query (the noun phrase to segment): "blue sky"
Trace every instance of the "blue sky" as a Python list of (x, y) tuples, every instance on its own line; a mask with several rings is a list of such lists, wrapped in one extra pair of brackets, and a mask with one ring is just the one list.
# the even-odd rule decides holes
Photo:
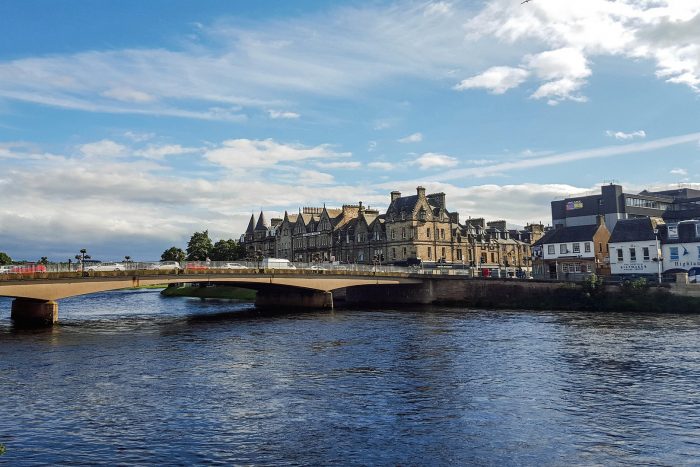
[(310, 205), (336, 206), (360, 201), (383, 210), (394, 188), (411, 195), (420, 183), (430, 192), (445, 191), (450, 209), (466, 216), (505, 219), (514, 224), (549, 220), (549, 204), (554, 198), (594, 190), (604, 181), (617, 180), (629, 191), (700, 182), (700, 0), (589, 0), (585, 2), (493, 0), (456, 2), (322, 1), (26, 1), (0, 3), (0, 170), (0, 249), (15, 258), (65, 260), (84, 246), (100, 259), (155, 259), (169, 246), (184, 246), (191, 232), (208, 229), (214, 239), (240, 236), (252, 211), (263, 209), (269, 217)]

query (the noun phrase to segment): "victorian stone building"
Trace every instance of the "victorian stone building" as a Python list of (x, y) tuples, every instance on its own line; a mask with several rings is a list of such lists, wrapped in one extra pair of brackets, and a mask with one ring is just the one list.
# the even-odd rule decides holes
[(252, 215), (246, 232), (241, 238), (249, 258), (276, 257), (305, 262), (337, 261), (366, 264), (378, 263), (401, 264), (430, 263), (483, 268), (529, 269), (531, 253), (530, 245), (542, 235), (544, 228), (540, 225), (528, 225), (525, 230), (507, 230), (505, 221), (487, 222), (483, 219), (469, 219), (462, 225), (458, 213), (447, 210), (445, 193), (426, 194), (424, 187), (417, 187), (415, 194), (406, 196), (397, 191), (391, 192), (390, 203), (385, 213), (363, 206), (362, 202), (337, 209), (322, 207), (305, 207), (296, 214), (285, 213), (283, 219), (272, 219), (268, 226), (262, 211), (256, 220)]

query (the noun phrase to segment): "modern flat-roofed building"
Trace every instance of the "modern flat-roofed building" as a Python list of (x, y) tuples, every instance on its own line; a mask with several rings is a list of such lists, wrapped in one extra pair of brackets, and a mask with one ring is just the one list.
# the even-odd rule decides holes
[(597, 216), (603, 216), (607, 227), (613, 231), (618, 220), (625, 219), (652, 217), (672, 218), (676, 220), (682, 220), (690, 218), (700, 209), (700, 190), (685, 188), (653, 192), (645, 190), (637, 194), (624, 193), (622, 186), (614, 184), (602, 185), (600, 194), (566, 198), (551, 202), (552, 223), (556, 227), (569, 227), (585, 225), (595, 225)]

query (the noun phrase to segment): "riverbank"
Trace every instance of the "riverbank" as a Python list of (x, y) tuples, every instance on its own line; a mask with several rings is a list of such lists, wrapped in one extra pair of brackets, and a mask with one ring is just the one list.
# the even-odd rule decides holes
[(219, 286), (213, 287), (166, 287), (160, 294), (168, 297), (190, 297), (203, 298), (222, 299), (246, 301), (255, 301), (256, 291), (248, 289), (244, 289), (236, 287)]

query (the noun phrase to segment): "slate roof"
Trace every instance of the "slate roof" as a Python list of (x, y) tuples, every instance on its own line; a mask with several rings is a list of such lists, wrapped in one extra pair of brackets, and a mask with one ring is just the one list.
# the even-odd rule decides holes
[(654, 228), (651, 219), (647, 218), (641, 218), (637, 219), (628, 219), (618, 220), (610, 238), (609, 242), (612, 243), (630, 242), (637, 241), (654, 241), (656, 238), (654, 234)]
[(418, 197), (419, 196), (415, 195), (408, 196), (402, 197), (395, 199), (392, 203), (394, 207), (398, 213), (404, 212), (408, 213), (412, 213), (412, 212), (418, 201)]
[(253, 233), (254, 231), (254, 227), (255, 223), (254, 216), (252, 213), (251, 216), (248, 226), (246, 230), (246, 233)]
[(257, 224), (254, 231), (267, 230), (267, 228), (263, 212), (261, 211)]
[(584, 241), (591, 241), (600, 226), (597, 225), (585, 225), (581, 226), (565, 227), (551, 230), (533, 245), (542, 245), (556, 243), (566, 243)]

